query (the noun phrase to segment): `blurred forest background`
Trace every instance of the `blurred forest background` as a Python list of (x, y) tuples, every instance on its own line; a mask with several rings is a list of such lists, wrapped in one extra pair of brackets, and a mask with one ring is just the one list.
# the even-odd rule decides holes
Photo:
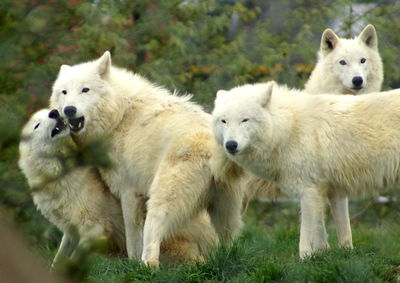
[(31, 244), (40, 247), (57, 244), (60, 236), (34, 208), (26, 183), (17, 166), (19, 134), (23, 124), (33, 112), (47, 105), (52, 85), (61, 64), (74, 64), (94, 59), (102, 55), (105, 50), (111, 50), (114, 64), (127, 68), (171, 89), (194, 94), (194, 99), (210, 112), (216, 90), (223, 88), (230, 88), (244, 83), (272, 80), (302, 89), (314, 65), (322, 31), (330, 26), (338, 35), (345, 37), (355, 37), (367, 23), (375, 25), (378, 34), (379, 46), (385, 69), (384, 89), (400, 87), (400, 1), (372, 1), (284, 0), (280, 1), (264, 0), (173, 0), (163, 1), (141, 0), (94, 0), (90, 1), (74, 0), (67, 1), (47, 0), (1, 0), (0, 6), (0, 214), (20, 228)]

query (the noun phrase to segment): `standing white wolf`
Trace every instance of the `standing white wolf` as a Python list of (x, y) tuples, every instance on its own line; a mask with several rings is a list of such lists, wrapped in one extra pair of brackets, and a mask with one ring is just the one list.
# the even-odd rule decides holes
[(234, 88), (229, 91), (219, 91), (215, 103), (213, 114), (214, 135), (218, 143), (225, 148), (227, 154), (233, 161), (262, 178), (274, 180), (283, 192), (300, 197), (301, 209), (300, 257), (304, 257), (313, 253), (321, 246), (323, 237), (315, 236), (314, 231), (324, 221), (325, 199), (328, 194), (361, 195), (368, 193), (375, 193), (398, 182), (400, 177), (400, 90), (354, 96), (350, 95), (313, 95), (279, 86), (272, 82), (263, 84), (247, 85)]
[[(305, 86), (305, 91), (311, 94), (362, 94), (380, 91), (383, 80), (383, 68), (378, 49), (378, 40), (376, 31), (373, 25), (367, 25), (356, 38), (350, 39), (339, 38), (331, 29), (326, 29), (322, 34), (318, 56), (318, 61), (308, 81)], [(338, 191), (337, 194), (333, 192), (327, 196), (330, 204), (332, 214), (335, 224), (340, 247), (352, 248), (352, 238), (348, 208), (348, 203), (347, 196)], [(249, 177), (251, 181), (247, 187), (245, 196), (250, 199), (257, 194), (264, 195), (269, 194), (277, 189), (271, 188), (270, 183), (262, 183), (258, 186), (254, 186), (254, 181), (261, 182), (255, 178)], [(320, 222), (318, 227), (314, 230), (315, 237), (319, 237), (322, 239), (315, 241), (320, 245), (314, 249), (322, 249), (329, 248), (325, 226), (325, 222)]]
[[(68, 117), (70, 127), (78, 144), (84, 144), (100, 137), (106, 137), (112, 145), (109, 154), (114, 166), (109, 170), (101, 170), (102, 177), (115, 195), (120, 198), (122, 207), (127, 239), (127, 250), (130, 258), (142, 256), (142, 260), (151, 266), (158, 266), (161, 241), (175, 234), (178, 228), (187, 226), (201, 210), (207, 209), (216, 230), (222, 239), (228, 240), (236, 235), (241, 225), (240, 209), (241, 205), (241, 194), (239, 188), (221, 182), (219, 163), (219, 156), (214, 154), (216, 146), (210, 125), (210, 117), (198, 106), (190, 102), (188, 97), (179, 97), (137, 75), (111, 65), (111, 57), (108, 51), (98, 60), (73, 66), (63, 65), (54, 86), (50, 102), (52, 107), (56, 108)], [(146, 218), (144, 228), (136, 221), (134, 213), (137, 202), (134, 196), (138, 194), (148, 197)], [(226, 158), (222, 151), (222, 158)]]
[[(383, 67), (381, 58), (378, 49), (378, 40), (376, 31), (373, 25), (368, 24), (356, 38), (350, 39), (339, 38), (331, 29), (327, 29), (323, 32), (318, 55), (319, 59), (308, 81), (305, 86), (305, 91), (312, 94), (363, 94), (380, 91), (383, 80)], [(342, 247), (353, 248), (348, 206), (347, 196), (339, 193), (328, 194), (332, 215), (335, 223), (339, 244)], [(320, 240), (321, 245), (321, 249), (329, 247), (323, 221), (316, 234), (324, 238)]]
[[(70, 136), (70, 130), (60, 117), (57, 110), (43, 109), (34, 114), (24, 127), (21, 140), (19, 165), (31, 186), (34, 202), (43, 215), (47, 218), (64, 233), (59, 249), (53, 261), (53, 266), (57, 265), (61, 258), (70, 256), (76, 248), (89, 244), (93, 240), (110, 238), (113, 244), (117, 246), (119, 252), (125, 252), (125, 233), (120, 202), (114, 197), (102, 181), (98, 173), (92, 167), (63, 168), (66, 159), (76, 147)], [(211, 225), (208, 215), (204, 211), (184, 229), (180, 229), (175, 236), (163, 242), (161, 255), (163, 262), (168, 263), (184, 262), (189, 264), (202, 259), (207, 255), (210, 249), (217, 241), (217, 236)], [(146, 215), (145, 198), (137, 197), (138, 206), (135, 215), (137, 221), (143, 223)]]

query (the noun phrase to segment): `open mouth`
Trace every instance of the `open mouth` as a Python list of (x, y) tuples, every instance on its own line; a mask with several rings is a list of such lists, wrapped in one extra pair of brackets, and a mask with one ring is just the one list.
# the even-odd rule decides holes
[(67, 128), (67, 124), (63, 121), (61, 117), (56, 117), (58, 118), (54, 118), (58, 121), (57, 122), (55, 126), (51, 132), (51, 137), (53, 138), (59, 134)]
[(72, 132), (76, 133), (83, 129), (85, 120), (84, 116), (82, 116), (78, 118), (69, 118), (68, 120), (68, 124)]

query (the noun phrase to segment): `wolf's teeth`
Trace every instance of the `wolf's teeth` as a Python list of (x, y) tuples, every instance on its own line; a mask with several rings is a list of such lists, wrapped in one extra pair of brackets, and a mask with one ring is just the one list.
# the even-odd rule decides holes
[(80, 122), (78, 126), (79, 128), (82, 127), (82, 122)]
[(59, 131), (60, 130), (59, 127), (54, 128)]

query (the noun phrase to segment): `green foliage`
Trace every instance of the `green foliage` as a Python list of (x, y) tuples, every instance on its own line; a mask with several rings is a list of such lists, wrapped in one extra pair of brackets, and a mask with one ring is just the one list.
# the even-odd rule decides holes
[(350, 36), (348, 27), (354, 25), (354, 20), (361, 19), (376, 25), (381, 43), (380, 47), (386, 67), (385, 87), (392, 87), (399, 84), (399, 77), (395, 71), (399, 58), (395, 48), (400, 39), (397, 32), (399, 25), (395, 18), (399, 11), (399, 4), (383, 1), (375, 8), (356, 18), (345, 15), (345, 9), (352, 1), (261, 1), (257, 0), (235, 1), (175, 1), (118, 1), (106, 0), (89, 2), (85, 1), (16, 1), (4, 0), (0, 5), (0, 52), (1, 65), (0, 94), (12, 97), (24, 97), (26, 102), (24, 106), (28, 113), (47, 104), (51, 86), (61, 64), (72, 64), (96, 58), (106, 50), (111, 50), (116, 64), (138, 72), (171, 89), (176, 88), (180, 91), (194, 93), (195, 99), (205, 106), (210, 106), (217, 89), (233, 87), (238, 84), (274, 79), (295, 87), (302, 87), (307, 79), (315, 61), (321, 33), (334, 19), (343, 21), (339, 34)]

